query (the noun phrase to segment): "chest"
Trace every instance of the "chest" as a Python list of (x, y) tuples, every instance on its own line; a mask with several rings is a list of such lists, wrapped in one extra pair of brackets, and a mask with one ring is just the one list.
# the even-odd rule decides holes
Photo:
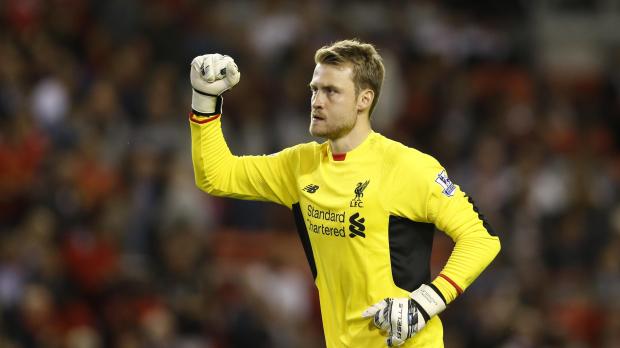
[(319, 166), (314, 170), (300, 176), (297, 183), (300, 190), (300, 204), (308, 232), (312, 239), (317, 238), (334, 241), (339, 239), (343, 242), (353, 239), (357, 241), (374, 236), (382, 230), (381, 226), (385, 225), (388, 215), (384, 207), (384, 184), (380, 166), (370, 161), (365, 163), (347, 164), (330, 164)]
[(304, 201), (326, 209), (341, 210), (356, 210), (376, 209), (381, 205), (383, 181), (379, 164), (370, 160), (351, 164), (343, 163), (329, 163), (320, 165), (313, 170), (298, 176), (298, 186), (300, 190), (300, 201)]

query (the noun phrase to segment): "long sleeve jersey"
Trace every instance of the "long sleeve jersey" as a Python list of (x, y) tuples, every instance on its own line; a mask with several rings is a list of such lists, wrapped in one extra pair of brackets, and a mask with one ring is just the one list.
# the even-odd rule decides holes
[[(191, 115), (192, 153), (196, 184), (199, 188), (212, 195), (274, 202), (290, 208), (318, 291), (326, 343), (329, 348), (352, 347), (386, 347), (385, 338), (361, 315), (366, 308), (387, 297), (408, 297), (409, 293), (425, 283), (433, 285), (448, 304), (467, 288), (496, 256), (500, 248), (499, 240), (475, 207), (471, 199), (449, 180), (445, 170), (433, 157), (373, 132), (356, 148), (345, 154), (332, 154), (328, 142), (320, 144), (315, 142), (297, 145), (268, 156), (233, 156), (222, 135), (220, 115), (208, 117)], [(435, 228), (447, 234), (456, 244), (440, 275), (431, 280), (430, 259)], [(435, 316), (427, 323), (426, 327), (405, 343), (402, 347), (443, 347), (443, 330), (439, 317)]]

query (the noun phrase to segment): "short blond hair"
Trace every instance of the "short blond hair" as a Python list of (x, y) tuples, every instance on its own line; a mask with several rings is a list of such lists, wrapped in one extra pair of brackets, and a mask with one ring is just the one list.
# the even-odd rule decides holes
[(351, 40), (342, 40), (320, 48), (316, 51), (314, 59), (316, 64), (326, 64), (339, 65), (351, 63), (353, 67), (353, 75), (352, 77), (355, 88), (356, 95), (358, 95), (362, 89), (371, 89), (374, 93), (374, 97), (368, 114), (371, 115), (378, 100), (380, 93), (385, 73), (384, 62), (373, 45), (368, 43), (363, 43), (355, 39)]

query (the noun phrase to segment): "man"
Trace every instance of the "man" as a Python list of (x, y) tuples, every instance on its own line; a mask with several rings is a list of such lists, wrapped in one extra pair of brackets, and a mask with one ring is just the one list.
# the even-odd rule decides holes
[[(237, 84), (241, 76), (232, 58), (216, 54), (200, 56), (192, 60), (190, 76), (193, 92), (190, 120), (192, 139), (192, 155), (197, 186), (209, 194), (243, 199), (273, 201), (291, 209), (318, 290), (327, 347), (379, 347), (383, 346), (426, 347), (443, 347), (443, 329), (437, 314), (466, 289), (499, 252), (499, 241), (467, 196), (448, 177), (446, 172), (434, 158), (373, 132), (369, 118), (378, 100), (384, 75), (382, 59), (371, 44), (346, 39), (320, 49), (315, 54), (316, 66), (309, 85), (311, 90), (310, 134), (328, 140), (321, 144), (315, 142), (297, 145), (270, 156), (232, 156), (221, 132), (222, 93)], [(430, 257), (435, 226), (455, 240), (455, 247), (440, 274), (430, 281)]]

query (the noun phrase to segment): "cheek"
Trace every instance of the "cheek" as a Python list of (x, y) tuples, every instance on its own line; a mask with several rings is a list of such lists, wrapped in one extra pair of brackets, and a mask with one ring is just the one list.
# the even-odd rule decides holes
[(347, 109), (356, 108), (357, 106), (357, 100), (353, 96), (345, 95), (339, 95), (332, 100), (333, 105), (337, 105), (339, 109)]

